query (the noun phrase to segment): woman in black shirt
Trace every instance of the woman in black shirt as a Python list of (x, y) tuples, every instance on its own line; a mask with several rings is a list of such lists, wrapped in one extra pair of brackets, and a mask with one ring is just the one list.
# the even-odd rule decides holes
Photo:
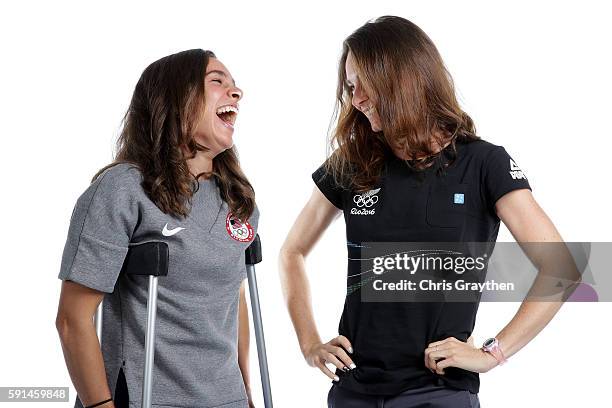
[[(479, 373), (487, 372), (521, 349), (551, 320), (562, 303), (524, 302), (514, 319), (481, 347), (474, 347), (470, 339), (479, 302), (454, 303), (438, 302), (364, 302), (359, 294), (362, 290), (359, 250), (372, 242), (495, 242), (501, 220), (518, 241), (563, 241), (555, 227), (533, 198), (527, 178), (504, 148), (485, 141), (476, 135), (473, 120), (458, 106), (452, 81), (435, 46), (421, 29), (404, 18), (386, 16), (364, 24), (344, 41), (338, 76), (337, 101), (337, 124), (330, 141), (332, 154), (312, 175), (316, 186), (310, 199), (296, 220), (280, 252), (280, 267), (284, 294), (303, 354), (309, 364), (318, 368), (334, 382), (328, 396), (329, 407), (419, 407), (425, 400), (437, 407), (478, 407)], [(313, 319), (304, 264), (305, 258), (324, 231), (342, 213), (346, 224), (348, 263), (347, 293), (338, 336), (327, 342), (321, 341)], [(327, 362), (338, 368), (333, 372), (326, 367)]]

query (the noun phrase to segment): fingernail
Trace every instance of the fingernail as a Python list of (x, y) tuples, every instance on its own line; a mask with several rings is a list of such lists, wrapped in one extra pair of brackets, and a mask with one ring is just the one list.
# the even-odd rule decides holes
[(356, 366), (353, 362), (352, 364), (351, 362), (350, 367), (352, 369), (356, 368)]
[(338, 382), (339, 381), (339, 377), (338, 376), (334, 376), (334, 381)]
[(348, 350), (349, 353), (353, 353), (353, 351), (352, 347), (349, 347)]
[(342, 366), (342, 370), (346, 372), (349, 370), (348, 367), (344, 366), (343, 368)]

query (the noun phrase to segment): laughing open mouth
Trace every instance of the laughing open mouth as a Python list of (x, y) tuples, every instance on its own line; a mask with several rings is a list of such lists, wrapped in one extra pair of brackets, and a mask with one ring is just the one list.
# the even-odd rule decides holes
[(221, 107), (217, 109), (216, 113), (219, 118), (229, 127), (233, 128), (237, 117), (238, 111), (237, 107), (231, 105), (227, 105)]

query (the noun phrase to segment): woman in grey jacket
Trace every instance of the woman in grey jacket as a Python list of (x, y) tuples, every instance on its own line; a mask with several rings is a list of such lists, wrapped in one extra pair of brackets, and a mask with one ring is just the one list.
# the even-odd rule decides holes
[[(75, 406), (110, 408), (140, 405), (144, 355), (147, 285), (146, 277), (119, 274), (129, 247), (152, 241), (165, 241), (169, 248), (169, 275), (159, 278), (155, 360), (153, 375), (152, 404), (161, 407), (211, 407), (238, 408), (253, 407), (250, 395), (248, 364), (248, 322), (244, 288), (245, 269), (244, 252), (255, 236), (259, 216), (253, 189), (240, 168), (232, 137), (242, 92), (236, 85), (227, 68), (209, 51), (194, 49), (164, 57), (146, 68), (136, 86), (118, 143), (116, 159), (97, 173), (91, 184), (78, 199), (73, 211), (59, 276), (63, 281), (56, 322), (68, 370), (78, 394)], [(100, 348), (92, 320), (93, 313), (104, 298), (104, 315)]]

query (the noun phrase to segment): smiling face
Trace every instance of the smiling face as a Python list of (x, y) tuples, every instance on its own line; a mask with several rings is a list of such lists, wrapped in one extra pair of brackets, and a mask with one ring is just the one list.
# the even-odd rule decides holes
[(204, 111), (194, 131), (194, 138), (200, 144), (211, 150), (207, 153), (213, 157), (233, 146), (233, 136), (234, 126), (238, 113), (238, 103), (242, 97), (242, 91), (237, 87), (227, 68), (217, 58), (209, 58), (204, 79), (204, 94), (205, 100)]
[(375, 102), (368, 96), (358, 75), (354, 58), (350, 50), (347, 55), (345, 66), (346, 80), (348, 86), (352, 93), (352, 105), (366, 116), (370, 123), (371, 128), (374, 132), (378, 132), (382, 130), (380, 118), (375, 106)]

